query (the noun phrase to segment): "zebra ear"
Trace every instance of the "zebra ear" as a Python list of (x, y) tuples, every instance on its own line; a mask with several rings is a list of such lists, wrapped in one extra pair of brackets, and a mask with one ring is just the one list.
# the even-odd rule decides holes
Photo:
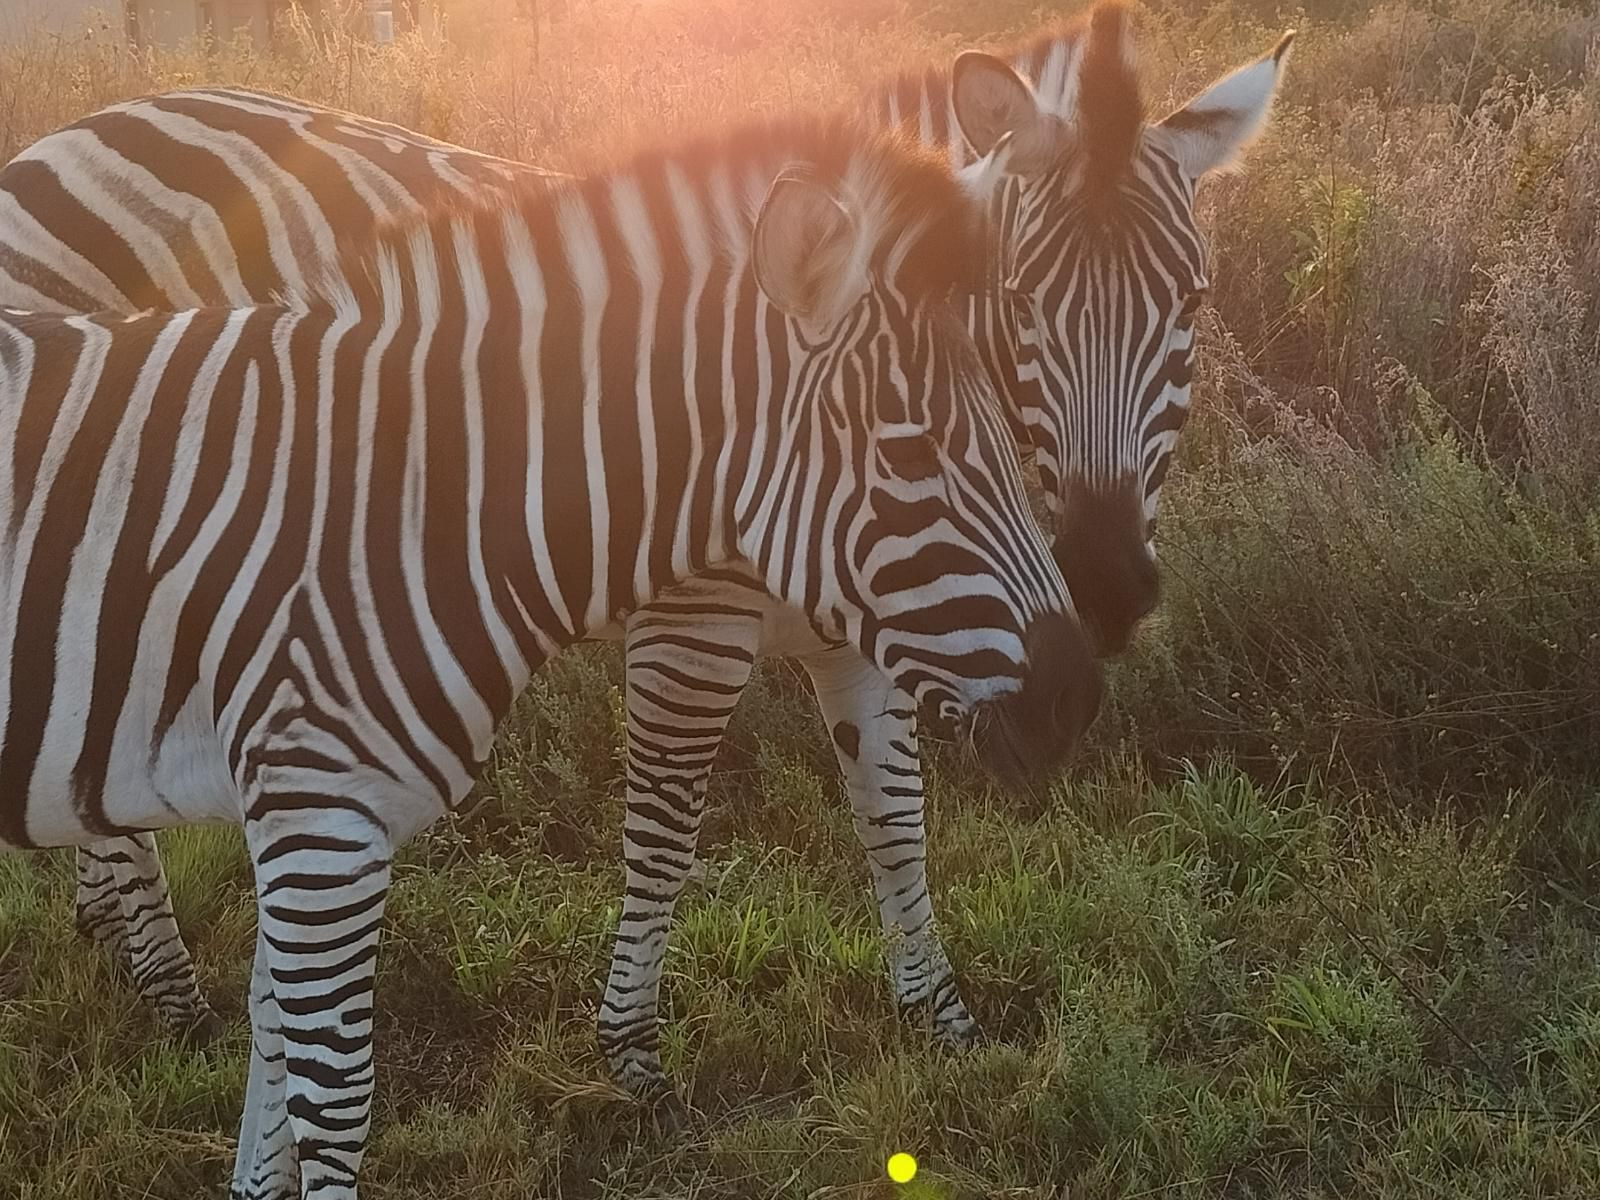
[(753, 262), (757, 283), (770, 302), (784, 313), (821, 331), (829, 328), (868, 291), (867, 265), (856, 252), (857, 227), (848, 210), (824, 187), (807, 177), (804, 172), (792, 169), (781, 173), (771, 186), (758, 215), (753, 237)]
[(1295, 36), (1290, 30), (1270, 53), (1224, 77), (1152, 128), (1148, 134), (1170, 153), (1190, 178), (1197, 179), (1210, 172), (1231, 167), (1264, 127)]
[(1062, 132), (1059, 121), (1041, 108), (1029, 84), (1005, 61), (987, 53), (968, 51), (957, 56), (951, 75), (951, 100), (958, 126), (980, 160), (999, 149), (1006, 155), (1003, 166), (1005, 174), (1029, 174), (1043, 168), (1050, 160)]

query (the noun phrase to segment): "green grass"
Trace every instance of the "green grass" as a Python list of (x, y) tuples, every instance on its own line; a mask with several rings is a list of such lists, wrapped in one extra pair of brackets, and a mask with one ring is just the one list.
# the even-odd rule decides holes
[[(971, 1052), (945, 1052), (893, 1017), (866, 879), (832, 780), (814, 770), (823, 742), (806, 735), (803, 702), (780, 672), (765, 679), (758, 700), (799, 734), (734, 749), (761, 756), (776, 784), (725, 787), (708, 841), (716, 890), (691, 889), (680, 911), (667, 974), (665, 1059), (701, 1116), (687, 1137), (666, 1141), (606, 1082), (591, 1026), (617, 913), (616, 804), (600, 800), (587, 827), (593, 847), (553, 855), (549, 830), (570, 818), (559, 786), (514, 796), (499, 763), (482, 806), (416, 843), (399, 872), (379, 984), (380, 1099), (365, 1191), (374, 1197), (889, 1197), (881, 1163), (893, 1149), (912, 1149), (923, 1169), (907, 1197), (1431, 1195), (1591, 1197), (1600, 1192), (1600, 974), (1594, 895), (1558, 891), (1524, 866), (1540, 825), (1528, 799), (1467, 826), (1448, 811), (1375, 816), (1309, 783), (1263, 788), (1226, 763), (1190, 769), (1164, 784), (1112, 763), (1029, 808), (945, 776), (934, 792), (932, 832), (939, 913), (970, 1004), (990, 1037)], [(193, 830), (166, 838), (178, 908), (229, 1036), (205, 1053), (174, 1048), (70, 924), (70, 862), (63, 856), (0, 859), (0, 1178), (19, 1199), (213, 1195), (227, 1176), (246, 1060), (243, 995), (253, 934), (245, 863), (233, 834)], [(533, 781), (586, 706), (611, 702), (607, 654), (590, 650), (558, 665), (550, 684), (568, 708), (526, 703), (503, 754)]]

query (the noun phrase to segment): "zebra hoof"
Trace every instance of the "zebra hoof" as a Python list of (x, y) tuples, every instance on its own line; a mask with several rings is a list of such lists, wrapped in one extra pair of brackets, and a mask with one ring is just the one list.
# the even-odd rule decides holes
[(651, 1117), (657, 1129), (663, 1134), (669, 1137), (674, 1137), (686, 1130), (692, 1119), (689, 1108), (675, 1090), (668, 1084), (661, 1092), (650, 1101), (650, 1109)]
[(192, 1049), (201, 1049), (215, 1042), (225, 1030), (225, 1025), (219, 1016), (212, 1010), (208, 1008), (181, 1030), (178, 1035), (180, 1041), (186, 1046)]
[(938, 1045), (952, 1049), (963, 1049), (976, 1044), (982, 1037), (982, 1029), (962, 1004), (953, 1012), (947, 1012), (941, 1016), (931, 1014), (925, 1001), (898, 1005), (898, 1016), (906, 1024), (918, 1027)]
[(960, 1017), (938, 1023), (935, 1029), (935, 1037), (939, 1044), (954, 1049), (964, 1049), (977, 1044), (982, 1035), (981, 1027), (968, 1015), (964, 1014)]

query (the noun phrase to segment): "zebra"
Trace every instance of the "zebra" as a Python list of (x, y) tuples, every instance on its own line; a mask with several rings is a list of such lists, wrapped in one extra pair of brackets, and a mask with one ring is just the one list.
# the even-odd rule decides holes
[[(245, 88), (196, 88), (115, 104), (40, 140), (0, 172), (0, 306), (36, 312), (177, 311), (210, 305), (246, 306), (306, 288), (335, 256), (341, 242), (386, 220), (423, 213), (445, 201), (560, 180), (562, 175), (440, 142), (395, 125)], [(199, 988), (193, 960), (179, 933), (162, 864), (152, 834), (137, 833), (78, 848), (75, 917), (79, 932), (107, 947), (167, 1028), (191, 1044), (204, 1045), (220, 1034), (223, 1026)]]
[(244, 306), (311, 286), (342, 243), (383, 220), (422, 212), (444, 200), (562, 180), (562, 174), (443, 143), (395, 125), (245, 87), (185, 89), (111, 105), (40, 140), (17, 155), (0, 174), (0, 297), (6, 306), (33, 312), (173, 311), (218, 304)]
[[(964, 54), (951, 69), (904, 76), (871, 94), (871, 118), (901, 128), (969, 171), (978, 145), (1012, 156), (996, 205), (986, 284), (968, 308), (969, 324), (1023, 442), (1034, 447), (1056, 525), (1057, 558), (1103, 653), (1119, 649), (1158, 595), (1152, 541), (1159, 489), (1187, 410), (1194, 323), (1205, 288), (1205, 254), (1192, 209), (1195, 184), (1238, 154), (1265, 122), (1293, 35), (1156, 124), (1145, 125), (1121, 11), (1103, 6), (1087, 21), (1052, 31), (1004, 57)], [(600, 1039), (616, 1079), (677, 1121), (683, 1111), (660, 1065), (655, 1004), (672, 908), (690, 869), (711, 764), (729, 716), (757, 657), (786, 652), (800, 658), (818, 695), (874, 882), (896, 1004), (905, 1013), (925, 1012), (940, 1039), (961, 1045), (977, 1033), (934, 923), (926, 877), (922, 779), (913, 709), (848, 646), (827, 645), (743, 572), (725, 570), (690, 581), (605, 633), (625, 637), (627, 706), (626, 894), (619, 936), (600, 1012)], [(124, 214), (130, 243), (162, 201), (139, 190), (137, 170), (155, 151), (130, 130), (119, 139), (99, 134), (99, 113), (80, 123), (76, 142), (47, 137), (28, 154), (60, 174), (101, 174), (142, 199)], [(244, 122), (225, 108), (241, 92), (206, 92), (217, 113), (202, 113), (190, 92), (129, 103), (120, 113), (159, 122), (180, 103), (193, 121), (231, 133)], [(324, 124), (316, 147), (350, 176), (373, 169), (362, 157), (361, 119), (340, 114), (341, 127), (359, 131), (341, 153)], [(1118, 324), (1117, 296), (1143, 295), (1148, 308), (1141, 345), (1128, 340), (1141, 327)], [(41, 214), (28, 261), (53, 265), (64, 258)], [(252, 184), (240, 199), (258, 205), (283, 191)], [(251, 140), (279, 148), (293, 140), (246, 131)], [(271, 100), (291, 113), (324, 111), (292, 101)], [(236, 268), (249, 281), (251, 260), (240, 250)], [(265, 151), (250, 159), (255, 170), (273, 161)], [(164, 944), (188, 961), (177, 938)]]
[(1101, 672), (1027, 498), (1014, 445), (991, 383), (948, 300), (979, 251), (971, 203), (947, 168), (899, 139), (832, 120), (794, 118), (651, 153), (578, 183), (513, 192), (387, 228), (306, 292), (278, 304), (129, 315), (0, 314), (0, 654), (0, 847), (28, 850), (207, 820), (242, 824), (257, 883), (258, 931), (250, 998), (253, 1045), (232, 1194), (354, 1199), (373, 1098), (373, 971), (394, 849), (465, 797), (514, 698), (546, 659), (706, 568), (738, 560), (828, 642), (851, 643), (940, 726), (967, 730), (992, 768), (1040, 770), (1058, 765), (1098, 708)]

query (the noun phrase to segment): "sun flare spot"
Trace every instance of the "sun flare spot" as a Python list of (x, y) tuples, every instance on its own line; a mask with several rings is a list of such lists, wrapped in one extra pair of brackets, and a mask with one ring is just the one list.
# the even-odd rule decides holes
[(900, 1152), (890, 1156), (887, 1165), (887, 1172), (891, 1180), (898, 1184), (904, 1184), (910, 1182), (915, 1176), (917, 1169), (917, 1163), (914, 1157), (908, 1153)]

